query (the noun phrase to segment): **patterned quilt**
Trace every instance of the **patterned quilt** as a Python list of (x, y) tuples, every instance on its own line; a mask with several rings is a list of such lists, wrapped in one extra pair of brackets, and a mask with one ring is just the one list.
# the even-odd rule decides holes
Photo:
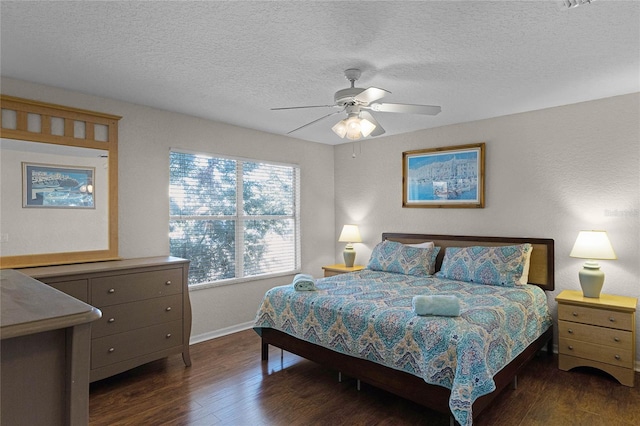
[[(316, 283), (318, 291), (295, 291), (292, 285), (276, 287), (267, 292), (257, 313), (255, 326), (277, 329), (299, 338), (351, 356), (362, 358), (421, 377), (428, 383), (443, 386), (452, 390), (449, 405), (456, 420), (462, 425), (472, 425), (472, 404), (479, 397), (493, 391), (495, 387), (492, 377), (553, 324), (544, 291), (536, 286), (525, 285), (512, 288), (468, 283), (432, 277), (421, 277), (366, 270), (319, 279)], [(454, 294), (460, 299), (461, 315), (457, 317), (416, 316), (411, 308), (413, 295)]]

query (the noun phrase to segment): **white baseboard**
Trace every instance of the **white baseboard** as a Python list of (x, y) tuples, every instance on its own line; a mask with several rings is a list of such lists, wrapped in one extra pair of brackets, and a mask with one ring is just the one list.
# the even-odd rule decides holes
[(210, 332), (197, 335), (192, 335), (190, 338), (190, 345), (206, 341), (212, 339), (220, 337), (237, 332), (246, 330), (252, 328), (254, 323), (253, 321), (241, 324), (240, 324)]

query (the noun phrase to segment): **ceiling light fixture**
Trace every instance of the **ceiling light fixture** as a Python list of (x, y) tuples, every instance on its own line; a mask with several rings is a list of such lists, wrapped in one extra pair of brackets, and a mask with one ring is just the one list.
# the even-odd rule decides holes
[(352, 107), (347, 107), (348, 117), (345, 119), (340, 121), (333, 126), (332, 129), (340, 138), (347, 138), (351, 140), (357, 140), (363, 137), (369, 136), (377, 126), (367, 119), (360, 117), (359, 109)]

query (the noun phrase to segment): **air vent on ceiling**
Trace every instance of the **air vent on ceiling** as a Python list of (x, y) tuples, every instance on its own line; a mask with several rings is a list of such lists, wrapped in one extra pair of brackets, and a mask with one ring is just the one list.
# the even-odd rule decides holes
[(585, 4), (589, 4), (596, 0), (562, 0), (561, 3), (561, 7), (564, 9), (571, 9)]

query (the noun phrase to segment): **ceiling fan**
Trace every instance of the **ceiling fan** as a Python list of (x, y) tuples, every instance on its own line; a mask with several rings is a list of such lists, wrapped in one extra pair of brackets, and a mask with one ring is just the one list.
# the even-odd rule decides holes
[(362, 88), (355, 87), (355, 83), (361, 75), (361, 71), (357, 69), (348, 69), (344, 71), (346, 79), (350, 81), (351, 87), (337, 91), (334, 95), (335, 105), (318, 105), (272, 108), (272, 110), (281, 110), (311, 108), (340, 108), (340, 109), (301, 126), (288, 132), (289, 134), (318, 122), (333, 115), (347, 112), (347, 117), (334, 125), (332, 129), (339, 137), (354, 140), (369, 136), (380, 136), (386, 132), (369, 111), (418, 114), (429, 115), (436, 115), (441, 112), (441, 106), (390, 103), (382, 103), (376, 102), (390, 92), (376, 87)]

